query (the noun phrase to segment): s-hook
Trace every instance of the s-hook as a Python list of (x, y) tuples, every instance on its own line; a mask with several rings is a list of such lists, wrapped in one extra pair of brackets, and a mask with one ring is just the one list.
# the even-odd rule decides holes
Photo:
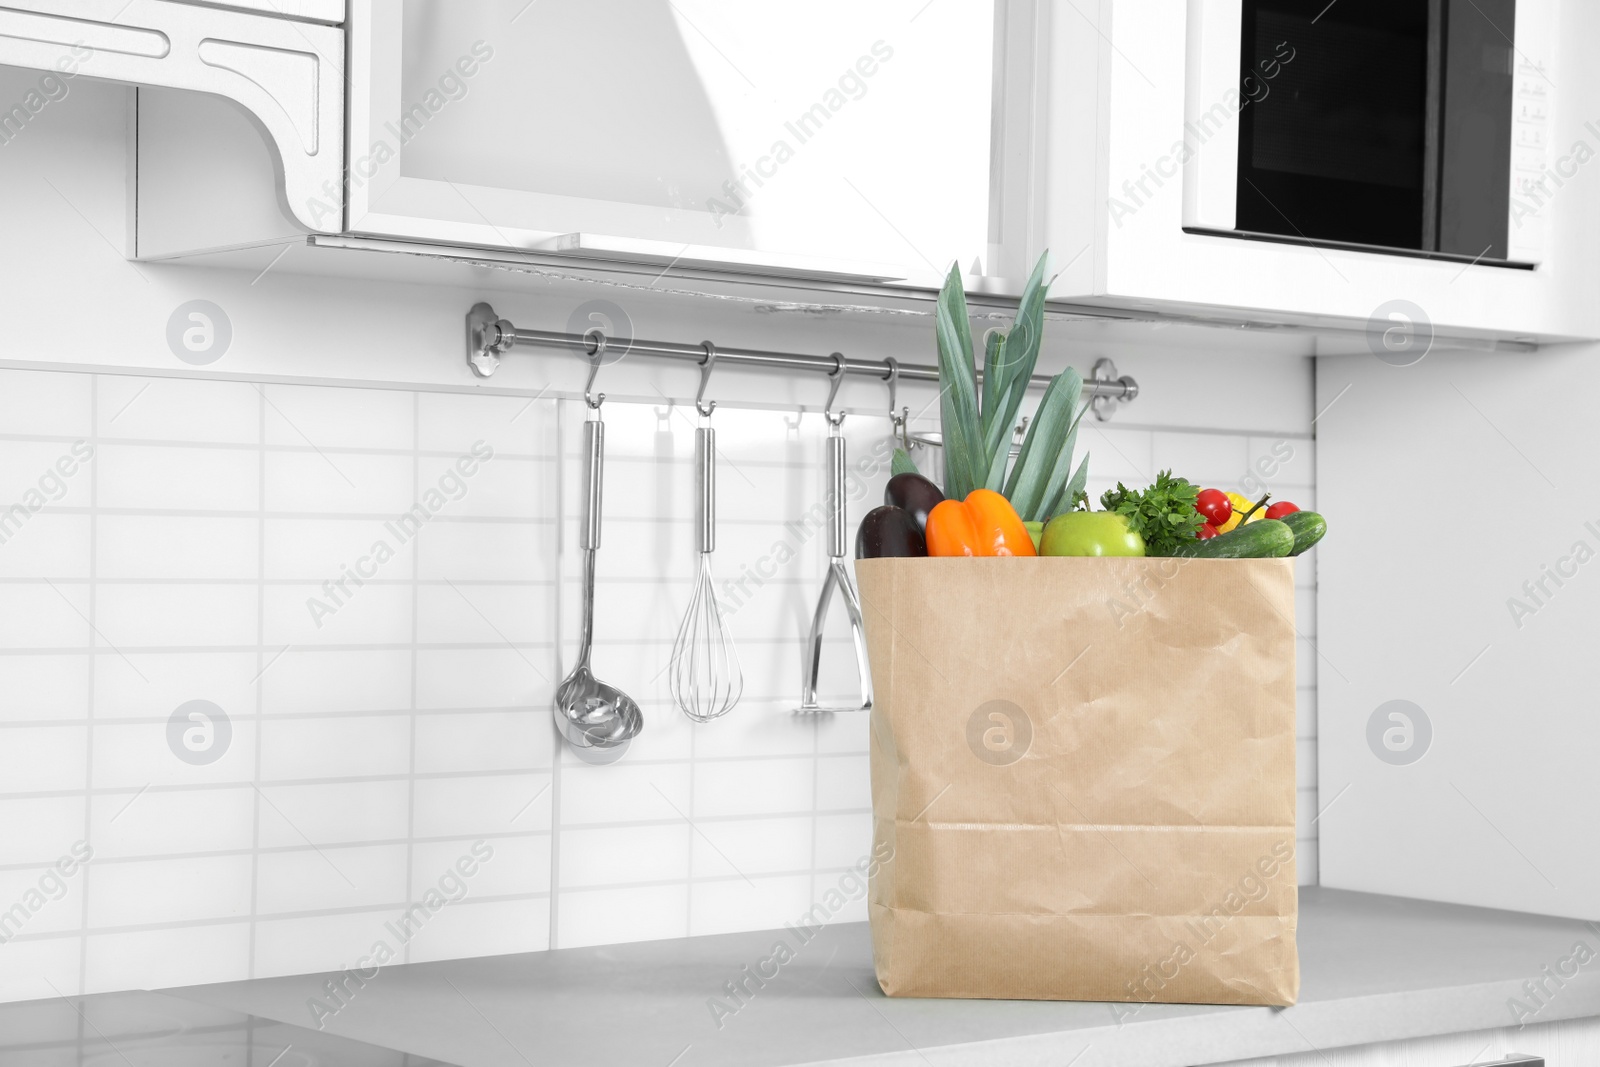
[(889, 370), (886, 376), (889, 392), (889, 409), (892, 425), (892, 437), (897, 431), (901, 442), (901, 446), (909, 455), (912, 446), (908, 433), (909, 406), (898, 410), (897, 392), (899, 376), (899, 363), (894, 357), (888, 357), (884, 360)]
[[(832, 383), (824, 412), (830, 428), (826, 441), (827, 483), (824, 505), (828, 512), (828, 568), (813, 616), (802, 663), (802, 699), (798, 710), (807, 713), (842, 711), (870, 711), (873, 703), (872, 686), (859, 598), (844, 561), (847, 548), (847, 532), (845, 505), (846, 485), (846, 443), (839, 429), (845, 413), (832, 411), (845, 368), (843, 354), (834, 353), (835, 367), (830, 376)], [(860, 686), (859, 704), (828, 708), (819, 703), (818, 696), (825, 622), (830, 601), (836, 590), (844, 603), (851, 631)]]
[(701, 363), (701, 375), (694, 406), (702, 418), (709, 419), (714, 412), (717, 403), (714, 399), (707, 404), (704, 400), (710, 378), (714, 369), (717, 356), (717, 351), (713, 343), (708, 340), (703, 342), (705, 356)]
[(830, 428), (830, 436), (838, 436), (839, 429), (845, 416), (843, 412), (835, 413), (833, 408), (842, 383), (845, 371), (845, 358), (841, 352), (833, 352), (830, 357), (835, 361), (835, 368), (829, 372), (830, 390), (824, 408), (824, 416)]
[(592, 327), (583, 334), (586, 350), (591, 343), (593, 347), (588, 352), (590, 367), (584, 390), (584, 398), (589, 410), (598, 412), (605, 399), (605, 393), (595, 394), (592, 389), (607, 346), (607, 338), (601, 327)]

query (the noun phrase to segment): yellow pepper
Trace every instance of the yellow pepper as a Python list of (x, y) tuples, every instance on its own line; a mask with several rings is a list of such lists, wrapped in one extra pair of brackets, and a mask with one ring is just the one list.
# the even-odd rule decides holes
[[(1226, 492), (1227, 496), (1233, 509), (1232, 515), (1228, 521), (1218, 528), (1219, 533), (1229, 532), (1239, 525), (1243, 516), (1256, 502), (1241, 494), (1233, 492)], [(1265, 506), (1250, 516), (1249, 522), (1257, 521), (1264, 516)]]

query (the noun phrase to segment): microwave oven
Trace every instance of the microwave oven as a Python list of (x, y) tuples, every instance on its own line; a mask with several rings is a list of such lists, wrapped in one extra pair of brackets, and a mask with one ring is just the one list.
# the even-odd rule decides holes
[(1189, 232), (1528, 268), (1537, 267), (1544, 250), (1545, 207), (1565, 181), (1550, 159), (1547, 145), (1554, 86), (1552, 58), (1557, 0), (1189, 0), (1185, 91), (1184, 228)]

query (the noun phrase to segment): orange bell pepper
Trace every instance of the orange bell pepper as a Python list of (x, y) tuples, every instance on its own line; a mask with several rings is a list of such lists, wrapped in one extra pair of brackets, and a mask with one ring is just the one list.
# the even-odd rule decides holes
[(928, 554), (932, 556), (1037, 556), (1037, 551), (1023, 521), (1007, 499), (999, 493), (981, 487), (969, 493), (964, 501), (945, 500), (936, 505), (929, 514), (925, 531)]

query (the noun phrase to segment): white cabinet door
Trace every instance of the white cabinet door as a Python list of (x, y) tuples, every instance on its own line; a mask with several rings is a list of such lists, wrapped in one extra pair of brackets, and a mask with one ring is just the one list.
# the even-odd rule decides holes
[(853, 0), (787, 0), (757, 4), (707, 0), (352, 0), (352, 87), (349, 229), (356, 232), (498, 247), (575, 251), (648, 260), (867, 277), (935, 276), (956, 259), (966, 267), (987, 252), (993, 0), (938, 4), (907, 0), (865, 5)]
[(1600, 170), (1587, 163), (1600, 151), (1590, 103), (1600, 86), (1600, 69), (1584, 49), (1600, 30), (1600, 5), (1573, 0), (1560, 4), (1553, 69), (1558, 88), (1551, 101), (1548, 191), (1526, 224), (1546, 226), (1545, 252), (1536, 270), (1418, 259), (1402, 255), (1277, 243), (1185, 231), (1186, 214), (1226, 223), (1232, 189), (1211, 170), (1185, 166), (1193, 155), (1237, 152), (1236, 115), (1247, 95), (1237, 63), (1200, 64), (1196, 56), (1226, 48), (1229, 19), (1216, 16), (1229, 0), (1101, 0), (1091, 3), (1038, 5), (1037, 39), (1049, 41), (1049, 54), (1036, 77), (1035, 114), (1044, 113), (1048, 150), (1034, 153), (1032, 186), (1045, 190), (1038, 231), (1064, 268), (1051, 291), (1053, 297), (1123, 308), (1147, 308), (1242, 320), (1358, 326), (1394, 300), (1421, 307), (1432, 324), (1464, 337), (1600, 338), (1600, 307), (1589, 295), (1600, 280), (1588, 234), (1600, 219)]
[(1596, 920), (1600, 914), (1600, 558), (1600, 425), (1593, 400), (1600, 392), (1600, 352), (1587, 345), (1530, 354), (1430, 353), (1415, 366), (1392, 366), (1370, 355), (1318, 359), (1317, 497), (1330, 531), (1318, 550), (1319, 872), (1323, 885)]

